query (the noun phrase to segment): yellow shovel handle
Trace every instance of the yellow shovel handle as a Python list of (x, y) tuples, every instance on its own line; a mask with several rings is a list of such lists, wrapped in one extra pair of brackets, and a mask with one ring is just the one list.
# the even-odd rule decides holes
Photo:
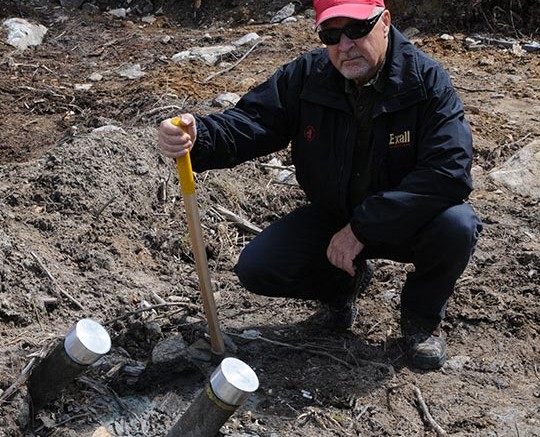
[[(208, 265), (199, 214), (195, 189), (195, 184), (189, 152), (183, 156), (176, 159), (181, 189), (186, 210), (186, 216), (197, 270), (205, 314), (207, 318), (212, 350), (216, 355), (223, 355), (226, 351), (222, 334), (219, 325)], [(185, 126), (179, 117), (176, 117), (171, 120), (174, 125), (185, 129)]]
[[(182, 194), (187, 195), (195, 194), (195, 183), (194, 178), (189, 151), (185, 155), (176, 159), (177, 166), (180, 183)], [(181, 127), (183, 130), (185, 126), (182, 121), (179, 117), (174, 117), (171, 121), (174, 126)]]

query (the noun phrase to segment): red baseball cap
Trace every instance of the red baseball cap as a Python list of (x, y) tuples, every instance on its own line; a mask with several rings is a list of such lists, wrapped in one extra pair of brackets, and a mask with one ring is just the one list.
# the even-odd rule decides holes
[(362, 20), (370, 18), (374, 9), (377, 7), (385, 8), (384, 0), (313, 0), (314, 8), (316, 12), (316, 18), (315, 27), (318, 27), (320, 23), (328, 19), (336, 17), (344, 17)]

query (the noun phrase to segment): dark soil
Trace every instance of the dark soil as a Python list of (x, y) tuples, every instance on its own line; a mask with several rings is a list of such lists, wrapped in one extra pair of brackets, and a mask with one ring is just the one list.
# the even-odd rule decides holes
[[(22, 17), (44, 24), (49, 30), (42, 45), (21, 52), (6, 44), (0, 45), (0, 369), (0, 436), (163, 436), (203, 386), (216, 363), (194, 358), (183, 371), (152, 372), (139, 377), (157, 343), (179, 335), (193, 347), (209, 342), (199, 288), (174, 163), (162, 158), (157, 148), (156, 127), (161, 119), (186, 111), (204, 113), (221, 110), (212, 102), (223, 91), (241, 94), (269, 76), (277, 66), (318, 45), (309, 9), (298, 1), (295, 22), (275, 25), (267, 22), (286, 2), (226, 2), (206, 1), (195, 16), (191, 2), (166, 2), (153, 24), (142, 22), (144, 2), (135, 0), (132, 6), (142, 8), (121, 20), (101, 11), (71, 11), (54, 3), (30, 1), (2, 2), (0, 18)], [(426, 372), (410, 369), (400, 347), (398, 323), (400, 289), (409, 266), (383, 261), (376, 262), (375, 280), (359, 302), (359, 317), (351, 333), (336, 334), (304, 321), (316, 310), (313, 303), (253, 296), (242, 289), (232, 271), (237, 255), (254, 234), (222, 215), (221, 206), (261, 229), (304, 201), (294, 181), (282, 181), (279, 166), (290, 165), (286, 151), (233, 169), (208, 172), (196, 176), (201, 219), (221, 326), (227, 337), (228, 352), (252, 366), (260, 379), (260, 389), (220, 430), (226, 436), (395, 436), (438, 435), (419, 403), (420, 392), (434, 421), (451, 436), (540, 436), (540, 201), (522, 197), (493, 184), (487, 174), (540, 135), (540, 55), (491, 46), (467, 51), (465, 39), (481, 20), (453, 32), (454, 40), (441, 40), (441, 20), (416, 20), (397, 10), (394, 20), (403, 30), (414, 23), (420, 31), (413, 41), (447, 67), (463, 100), (475, 135), (475, 190), (470, 199), (486, 226), (474, 257), (458, 285), (445, 322), (450, 359), (441, 371)], [(86, 316), (104, 324), (112, 339), (112, 350), (58, 396), (56, 400), (32, 417), (25, 381), (16, 382), (27, 365), (57, 342), (76, 321)], [(232, 42), (252, 31), (266, 38), (233, 69), (194, 62), (176, 65), (169, 59), (184, 49)], [(119, 69), (138, 63), (146, 75), (134, 81), (118, 76)], [(517, 34), (508, 22), (496, 34), (528, 41), (529, 31)], [(231, 65), (250, 49), (249, 44), (234, 58), (223, 59)], [(88, 80), (94, 72), (103, 76), (101, 81)]]

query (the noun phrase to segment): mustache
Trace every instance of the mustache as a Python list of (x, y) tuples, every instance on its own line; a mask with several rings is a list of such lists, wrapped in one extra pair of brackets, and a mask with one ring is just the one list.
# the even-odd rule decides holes
[(340, 62), (347, 61), (357, 59), (365, 59), (363, 55), (360, 53), (352, 52), (349, 52), (345, 53), (340, 53), (338, 58)]

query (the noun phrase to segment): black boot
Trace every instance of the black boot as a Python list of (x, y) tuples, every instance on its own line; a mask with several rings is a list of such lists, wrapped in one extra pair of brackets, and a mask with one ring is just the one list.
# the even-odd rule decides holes
[(338, 331), (344, 331), (350, 329), (353, 325), (357, 315), (356, 301), (359, 295), (366, 290), (370, 283), (373, 276), (373, 267), (371, 263), (366, 261), (362, 261), (357, 265), (355, 277), (349, 292), (339, 294), (335, 300), (323, 303), (322, 307), (311, 319), (330, 329)]
[(447, 355), (446, 341), (439, 325), (434, 329), (426, 329), (411, 319), (402, 317), (401, 324), (401, 328), (407, 350), (407, 354), (413, 367), (424, 369), (437, 369), (443, 366), (446, 361)]

